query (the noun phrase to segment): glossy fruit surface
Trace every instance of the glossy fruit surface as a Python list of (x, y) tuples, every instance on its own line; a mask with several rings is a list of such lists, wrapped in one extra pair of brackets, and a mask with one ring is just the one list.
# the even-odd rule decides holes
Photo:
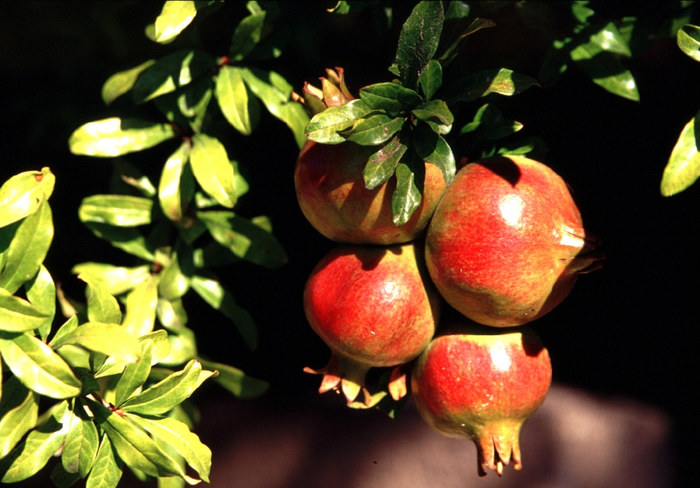
[(439, 312), (439, 301), (436, 293), (426, 288), (417, 254), (421, 250), (412, 244), (385, 247), (350, 245), (338, 246), (323, 258), (313, 270), (306, 284), (303, 297), (304, 311), (311, 327), (332, 350), (332, 358), (325, 370), (317, 371), (324, 374), (321, 392), (340, 387), (349, 402), (355, 399), (364, 382), (364, 376), (369, 368), (396, 366), (414, 359), (430, 341), (434, 334)]
[(439, 168), (432, 164), (426, 164), (422, 202), (407, 223), (397, 227), (393, 221), (391, 202), (396, 183), (393, 177), (386, 182), (371, 190), (366, 188), (363, 176), (363, 170), (369, 157), (377, 149), (346, 142), (336, 145), (320, 144), (309, 140), (298, 155), (294, 176), (297, 199), (304, 215), (314, 228), (327, 238), (342, 243), (392, 245), (412, 241), (425, 229), (435, 208), (447, 185)]
[(436, 210), (426, 235), (426, 261), (432, 279), (446, 301), (468, 318), (486, 325), (504, 327), (524, 324), (544, 315), (568, 296), (579, 274), (598, 268), (602, 255), (596, 251), (597, 242), (584, 229), (580, 213), (563, 179), (545, 164), (520, 156), (508, 156), (468, 164), (459, 171)]
[(508, 331), (473, 325), (460, 325), (435, 338), (414, 363), (411, 381), (412, 394), (420, 414), (429, 425), (442, 434), (454, 437), (465, 437), (474, 441), (477, 447), (479, 475), (485, 475), (487, 468), (502, 474), (504, 465), (513, 464), (514, 469), (521, 469), (519, 434), (522, 424), (537, 409), (544, 399), (551, 383), (552, 371), (549, 355), (536, 334), (530, 328), (522, 327)]

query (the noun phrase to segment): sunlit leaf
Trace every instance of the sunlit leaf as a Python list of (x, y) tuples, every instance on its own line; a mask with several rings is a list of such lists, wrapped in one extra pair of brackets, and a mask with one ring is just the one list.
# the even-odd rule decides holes
[(629, 57), (631, 53), (630, 49), (626, 41), (620, 33), (614, 23), (610, 22), (597, 32), (590, 37), (590, 41), (605, 51), (618, 54)]
[(208, 53), (197, 50), (181, 50), (159, 59), (141, 73), (133, 87), (133, 95), (138, 104), (172, 92), (191, 83), (200, 76), (210, 73), (211, 68), (216, 65), (216, 59)]
[(577, 46), (570, 52), (570, 56), (573, 61), (590, 76), (594, 83), (600, 86), (612, 94), (634, 101), (639, 101), (640, 98), (636, 82), (632, 73), (621, 64), (614, 54), (604, 51), (598, 46), (592, 43), (585, 43)]
[(69, 147), (72, 153), (79, 155), (102, 157), (114, 157), (146, 149), (156, 145), (175, 136), (175, 130), (172, 125), (168, 124), (150, 122), (137, 119), (113, 117), (87, 123), (75, 130), (69, 138)]
[(13, 295), (4, 289), (0, 289), (0, 331), (13, 332), (22, 332), (35, 330), (43, 325), (48, 316), (44, 311), (38, 309), (35, 305), (24, 299)]
[(244, 135), (248, 135), (252, 132), (253, 128), (259, 117), (257, 105), (257, 99), (251, 96), (240, 72), (240, 68), (233, 66), (223, 66), (220, 70), (217, 76), (215, 93), (220, 108), (227, 121), (237, 130)]
[(4, 473), (0, 480), (4, 483), (15, 483), (29, 478), (39, 472), (59, 449), (64, 441), (68, 433), (68, 424), (67, 420), (71, 415), (67, 407), (67, 402), (64, 401), (54, 406), (50, 411), (50, 415), (44, 423), (30, 432), (24, 440), (14, 448), (7, 458), (0, 461), (0, 473)]
[(16, 377), (10, 377), (2, 386), (2, 401), (0, 405), (0, 459), (4, 458), (17, 444), (28, 431), (36, 426), (38, 415), (38, 394), (24, 387)]
[(55, 177), (48, 167), (44, 167), (41, 171), (26, 171), (11, 177), (3, 183), (0, 189), (0, 228), (4, 227), (20, 220), (33, 213), (49, 198), (53, 191), (55, 183)]
[(426, 1), (421, 1), (414, 8), (401, 29), (396, 54), (396, 63), (403, 86), (413, 89), (417, 88), (417, 80), (436, 51), (439, 43), (444, 17), (442, 2)]
[(115, 389), (115, 404), (120, 405), (125, 401), (139, 388), (145, 383), (151, 370), (153, 345), (153, 341), (146, 341), (143, 345), (142, 353), (140, 357), (137, 361), (127, 365), (117, 383)]
[(57, 349), (65, 345), (78, 345), (88, 350), (115, 357), (127, 362), (134, 362), (138, 359), (140, 352), (140, 346), (136, 337), (128, 332), (125, 328), (117, 324), (94, 322), (88, 322), (81, 325), (62, 337), (60, 341), (54, 341), (53, 346)]
[(446, 134), (450, 132), (455, 118), (445, 102), (441, 100), (432, 100), (412, 110), (411, 113), (417, 118), (427, 123), (439, 134)]
[(679, 48), (687, 55), (696, 61), (700, 62), (700, 26), (687, 24), (677, 31), (676, 37)]
[(238, 305), (232, 295), (222, 287), (220, 283), (215, 279), (201, 276), (193, 276), (191, 283), (193, 290), (207, 303), (212, 307), (222, 313), (234, 322), (234, 324), (250, 349), (257, 349), (258, 339), (257, 329), (250, 314), (244, 309)]
[(86, 481), (86, 488), (116, 488), (122, 476), (121, 460), (115, 454), (109, 437), (105, 433), (102, 437), (94, 464)]
[(156, 60), (150, 59), (139, 65), (134, 67), (114, 74), (107, 79), (102, 88), (102, 98), (105, 104), (110, 104), (119, 97), (132, 89), (139, 75), (147, 68), (154, 64)]
[(83, 199), (78, 210), (79, 217), (82, 222), (92, 222), (106, 224), (121, 227), (132, 227), (150, 224), (152, 216), (153, 200), (148, 198), (126, 195), (118, 195), (107, 194), (103, 195), (91, 195)]
[(63, 467), (67, 473), (75, 473), (84, 478), (87, 476), (95, 461), (99, 445), (99, 438), (96, 426), (92, 420), (83, 412), (77, 410), (72, 416), (68, 422), (69, 426), (69, 430), (62, 450), (61, 461)]
[(242, 19), (234, 31), (231, 42), (230, 53), (234, 60), (238, 61), (242, 59), (255, 48), (255, 46), (263, 39), (265, 32), (265, 21), (267, 13), (264, 11), (258, 11)]
[(175, 0), (166, 0), (163, 5), (161, 12), (156, 19), (154, 25), (153, 40), (158, 43), (165, 44), (173, 41), (192, 21), (195, 18), (197, 11), (194, 1)]
[(397, 167), (395, 173), (397, 181), (396, 188), (392, 196), (392, 207), (393, 221), (395, 225), (403, 225), (408, 221), (413, 213), (418, 207), (421, 201), (421, 194), (416, 185), (415, 180), (415, 174), (407, 164), (400, 162)]
[(341, 106), (331, 107), (316, 115), (311, 119), (305, 129), (308, 139), (317, 142), (327, 144), (336, 144), (344, 142), (345, 138), (339, 133), (350, 127), (357, 121), (365, 117), (373, 111), (362, 99), (355, 99)]
[(672, 196), (690, 187), (700, 176), (700, 124), (696, 124), (700, 117), (700, 112), (685, 125), (672, 151), (668, 162), (663, 172), (661, 183), (661, 194), (664, 196)]
[(161, 272), (158, 287), (159, 296), (168, 300), (175, 300), (185, 295), (189, 288), (189, 277), (183, 273), (177, 256), (173, 256), (171, 263)]
[(173, 448), (198, 474), (203, 481), (209, 483), (209, 474), (211, 467), (211, 451), (199, 438), (196, 434), (192, 433), (186, 424), (176, 419), (167, 417), (158, 419), (147, 418), (140, 416), (134, 416), (133, 420), (151, 434), (156, 442), (161, 442)]
[(34, 308), (42, 314), (46, 316), (45, 322), (36, 329), (38, 336), (45, 342), (51, 330), (56, 311), (56, 287), (50, 274), (46, 268), (42, 265), (32, 280), (25, 284), (25, 290), (27, 298)]
[[(150, 270), (148, 265), (130, 267), (116, 266), (112, 264), (92, 262), (86, 262), (74, 266), (71, 271), (77, 275), (83, 275), (81, 279), (88, 280), (92, 283), (97, 283), (109, 294), (115, 296), (123, 293), (132, 289), (150, 276)], [(90, 275), (89, 279), (85, 276)]]
[(114, 296), (109, 292), (100, 279), (88, 274), (78, 275), (78, 278), (87, 283), (86, 291), (87, 309), (88, 320), (92, 322), (96, 322), (120, 324), (122, 320), (122, 313), (118, 302)]
[(218, 202), (222, 206), (231, 208), (235, 205), (237, 198), (235, 187), (234, 167), (228, 157), (226, 150), (221, 142), (216, 138), (202, 134), (196, 134), (192, 139), (193, 144), (190, 155), (190, 164), (195, 178), (204, 191)]
[(123, 321), (123, 326), (132, 334), (137, 337), (149, 333), (153, 330), (155, 323), (156, 309), (158, 298), (157, 283), (157, 279), (148, 279), (138, 285), (128, 293), (126, 300), (125, 313)]
[(200, 377), (202, 370), (201, 363), (192, 359), (182, 370), (171, 374), (167, 377), (154, 385), (130, 397), (120, 404), (119, 408), (125, 412), (136, 413), (143, 415), (157, 415), (165, 413), (191, 396), (201, 382)]
[(461, 129), (460, 134), (469, 134), (473, 138), (482, 138), (488, 140), (494, 140), (502, 138), (517, 132), (522, 129), (523, 125), (519, 122), (505, 118), (500, 110), (495, 106), (491, 104), (483, 104), (477, 111), (472, 121), (467, 124)]
[(345, 132), (344, 135), (348, 141), (361, 145), (369, 146), (373, 146), (381, 144), (387, 141), (399, 131), (400, 131), (405, 121), (405, 117), (396, 117), (392, 118), (387, 115), (382, 113), (378, 113), (365, 118), (361, 119), (354, 124), (352, 128)]
[(257, 397), (266, 392), (269, 387), (269, 383), (265, 381), (249, 376), (239, 369), (229, 365), (200, 359), (204, 368), (218, 372), (218, 374), (214, 379), (216, 382), (239, 398), (252, 398)]
[(174, 221), (179, 221), (183, 218), (185, 207), (194, 193), (194, 179), (191, 170), (187, 164), (191, 147), (189, 143), (183, 142), (178, 148), (167, 160), (163, 168), (160, 179), (158, 189), (158, 197), (160, 206), (165, 216)]
[[(47, 201), (44, 201), (35, 212), (23, 219), (18, 226), (8, 248), (4, 252), (5, 261), (0, 274), (0, 287), (11, 293), (15, 292), (25, 283), (32, 279), (39, 270), (47, 254), (54, 235), (54, 229), (51, 209)], [(6, 229), (0, 228), (0, 235)], [(0, 324), (0, 329), (4, 328)]]

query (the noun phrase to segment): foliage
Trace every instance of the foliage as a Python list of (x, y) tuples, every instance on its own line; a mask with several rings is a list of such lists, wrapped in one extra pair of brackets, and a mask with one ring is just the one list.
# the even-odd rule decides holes
[[(437, 165), (448, 183), (457, 171), (456, 148), (472, 159), (500, 154), (543, 155), (547, 144), (510, 117), (503, 101), (534, 87), (549, 88), (569, 69), (578, 69), (608, 93), (636, 103), (644, 100), (628, 62), (656, 39), (675, 35), (681, 52), (700, 62), (700, 27), (690, 22), (695, 4), (671, 1), (673, 8), (656, 22), (615, 14), (594, 2), (521, 2), (521, 15), (539, 15), (544, 8), (561, 26), (542, 33), (549, 46), (538, 73), (520, 73), (507, 66), (472, 67), (463, 54), (470, 41), (496, 25), (487, 16), (490, 7), (458, 1), (417, 3), (402, 26), (393, 60), (387, 60), (387, 79), (360, 88), (356, 99), (309, 117), (284, 76), (270, 68), (285, 53), (278, 25), (284, 20), (283, 5), (276, 2), (246, 2), (247, 14), (232, 28), (228, 52), (216, 56), (200, 45), (183, 47), (174, 41), (200, 17), (222, 7), (221, 1), (167, 1), (145, 35), (154, 42), (174, 48), (167, 54), (113, 74), (102, 86), (102, 99), (108, 107), (131, 96), (132, 105), (109, 117), (85, 123), (71, 134), (68, 146), (74, 154), (118, 161), (112, 192), (85, 196), (77, 217), (93, 234), (129, 256), (133, 266), (91, 261), (76, 264), (72, 270), (85, 284), (85, 298), (79, 301), (66, 298), (44, 264), (54, 233), (50, 200), (56, 179), (49, 168), (17, 174), (0, 186), (0, 479), (6, 484), (33, 477), (58, 453), (51, 476), (57, 486), (70, 486), (82, 478), (88, 487), (116, 487), (126, 467), (142, 479), (157, 478), (162, 486), (208, 481), (212, 453), (193, 432), (194, 421), (187, 407), (188, 398), (209, 378), (242, 399), (263, 393), (268, 385), (234, 367), (204, 357), (198, 352), (195, 327), (190, 328), (184, 297), (191, 294), (229, 319), (248, 348), (255, 349), (259, 338), (254, 318), (222, 284), (217, 274), (221, 266), (246, 262), (272, 270), (286, 263), (287, 253), (275, 237), (269, 217), (243, 215), (235, 207), (250, 189), (224, 136), (230, 129), (243, 136), (251, 135), (268, 115), (286, 127), (299, 148), (308, 139), (329, 145), (349, 141), (374, 148), (362, 173), (369, 189), (395, 178), (392, 206), (396, 225), (406, 222), (421, 202), (423, 162)], [(688, 188), (700, 175), (699, 111), (684, 127), (662, 175), (661, 193), (670, 196)], [(123, 157), (157, 147), (168, 151), (155, 182), (140, 168)], [(393, 2), (370, 5), (340, 0), (326, 15), (344, 15), (362, 8), (381, 8), (390, 21)], [(393, 415), (398, 408), (380, 391), (371, 403)]]

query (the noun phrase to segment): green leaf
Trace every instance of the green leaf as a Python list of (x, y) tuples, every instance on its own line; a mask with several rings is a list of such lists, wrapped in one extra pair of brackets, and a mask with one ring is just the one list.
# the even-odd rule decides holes
[(614, 54), (604, 51), (598, 46), (592, 43), (585, 43), (577, 46), (570, 52), (570, 56), (573, 61), (590, 76), (594, 83), (600, 86), (612, 94), (634, 101), (639, 101), (640, 98), (636, 82), (631, 72), (622, 65)]
[(164, 268), (160, 275), (160, 279), (158, 285), (158, 290), (159, 296), (168, 300), (176, 300), (186, 294), (189, 289), (189, 277), (183, 273), (177, 256), (173, 256), (171, 263)]
[(261, 41), (265, 34), (265, 21), (267, 13), (264, 11), (258, 11), (242, 19), (234, 31), (231, 42), (230, 53), (234, 61), (239, 61), (245, 58), (255, 47)]
[(87, 316), (89, 321), (96, 322), (120, 324), (122, 320), (122, 313), (118, 302), (114, 296), (103, 286), (102, 281), (89, 274), (78, 275), (78, 278), (86, 282)]
[(204, 368), (218, 372), (218, 374), (214, 379), (216, 382), (239, 398), (245, 399), (258, 397), (268, 390), (270, 384), (265, 381), (249, 376), (239, 369), (232, 366), (216, 362), (200, 359)]
[(152, 40), (159, 43), (164, 44), (172, 42), (192, 21), (195, 18), (197, 11), (194, 1), (186, 1), (180, 0), (176, 1), (170, 0), (164, 2), (161, 12), (154, 22), (154, 30)]
[(259, 217), (249, 220), (231, 212), (219, 211), (203, 211), (197, 213), (197, 218), (203, 222), (216, 242), (228, 249), (237, 257), (268, 268), (276, 268), (288, 262), (286, 252), (279, 242), (271, 233), (269, 220), (264, 217)]
[(199, 438), (196, 434), (192, 433), (186, 424), (176, 419), (167, 417), (166, 418), (154, 419), (138, 416), (134, 416), (132, 420), (150, 433), (156, 442), (160, 442), (173, 448), (176, 453), (183, 457), (186, 462), (195, 470), (203, 481), (209, 483), (209, 474), (211, 467), (211, 451)]
[(10, 377), (2, 386), (2, 402), (0, 402), (0, 459), (4, 458), (17, 444), (28, 431), (35, 427), (38, 416), (38, 398), (36, 393), (24, 387), (16, 377)]
[(254, 71), (247, 69), (241, 69), (241, 73), (247, 86), (265, 106), (269, 113), (286, 124), (292, 132), (298, 147), (304, 146), (305, 140), (304, 130), (309, 120), (309, 116), (301, 104), (291, 99), (292, 87), (282, 76), (273, 71)]
[(160, 179), (158, 189), (158, 198), (161, 209), (166, 217), (173, 221), (178, 222), (182, 220), (185, 213), (185, 209), (194, 193), (194, 177), (188, 165), (189, 156), (191, 145), (184, 141), (178, 148), (167, 160), (163, 168)]
[[(456, 36), (451, 36), (451, 43), (439, 57), (439, 61), (445, 66), (447, 65), (458, 55), (460, 47), (464, 40), (469, 36), (482, 29), (497, 26), (491, 19), (475, 18), (471, 22), (467, 27)], [(459, 17), (466, 18), (468, 15), (469, 7), (465, 5), (457, 8), (451, 8), (459, 2), (450, 2), (446, 16), (447, 20), (453, 20)], [(460, 9), (462, 11), (455, 12)]]
[(397, 167), (395, 173), (397, 181), (396, 188), (392, 196), (392, 211), (394, 224), (398, 226), (406, 223), (420, 204), (421, 200), (421, 194), (415, 183), (415, 175), (412, 169), (406, 163), (400, 162)]
[(502, 113), (496, 106), (487, 103), (481, 106), (477, 111), (472, 121), (467, 124), (461, 129), (460, 134), (470, 134), (472, 138), (482, 138), (488, 140), (494, 140), (506, 137), (522, 129), (524, 125), (519, 122), (511, 120), (505, 118)]
[(104, 195), (92, 195), (84, 198), (82, 201), (78, 211), (81, 222), (92, 222), (112, 225), (119, 227), (132, 227), (150, 224), (151, 222), (153, 206), (153, 201), (148, 198), (126, 195), (115, 195), (108, 194)]
[(100, 426), (108, 436), (119, 458), (132, 469), (136, 469), (150, 476), (156, 477), (171, 475), (186, 476), (181, 468), (172, 457), (159, 448), (147, 432), (132, 420), (130, 415), (120, 415), (99, 404), (91, 402), (90, 408)]
[(134, 100), (139, 104), (172, 92), (191, 83), (199, 77), (210, 73), (211, 68), (216, 67), (216, 59), (208, 53), (197, 50), (181, 50), (161, 58), (142, 72), (133, 87)]
[(37, 211), (44, 201), (48, 199), (52, 193), (55, 185), (55, 177), (48, 167), (44, 167), (41, 171), (28, 171), (20, 173), (6, 180), (0, 188), (0, 228), (5, 227), (26, 217)]
[[(23, 219), (18, 226), (8, 249), (4, 252), (5, 262), (0, 275), (0, 287), (12, 293), (16, 291), (25, 283), (32, 279), (39, 270), (48, 252), (54, 234), (54, 230), (51, 209), (47, 201), (44, 201), (37, 211)], [(4, 230), (0, 229), (0, 234)]]
[(127, 227), (116, 227), (106, 224), (91, 222), (85, 222), (86, 227), (98, 237), (107, 241), (113, 246), (122, 250), (132, 255), (151, 262), (155, 260), (153, 252), (147, 243), (145, 238), (138, 229)]
[(399, 162), (407, 150), (407, 146), (402, 143), (399, 135), (395, 135), (390, 141), (370, 156), (363, 170), (363, 178), (367, 189), (372, 190), (385, 182), (392, 177)]
[(200, 373), (202, 373), (201, 363), (192, 359), (181, 371), (173, 373), (154, 385), (126, 399), (122, 404), (118, 405), (120, 409), (126, 412), (144, 415), (159, 415), (167, 412), (191, 396), (194, 391), (201, 383)]
[(325, 144), (336, 144), (344, 142), (345, 138), (339, 133), (349, 128), (357, 121), (369, 115), (372, 110), (363, 99), (355, 99), (341, 106), (331, 107), (316, 115), (311, 119), (305, 129), (308, 139), (317, 142)]
[(396, 63), (401, 81), (403, 86), (413, 89), (417, 88), (417, 81), (438, 47), (444, 19), (444, 14), (442, 2), (426, 1), (421, 1), (414, 8), (402, 28), (400, 33), (396, 55)]
[(69, 148), (73, 154), (100, 157), (114, 157), (146, 149), (156, 145), (175, 136), (175, 130), (173, 126), (168, 124), (150, 122), (138, 119), (112, 117), (87, 123), (75, 130), (69, 138)]
[(360, 99), (364, 101), (371, 110), (378, 110), (386, 112), (391, 117), (395, 117), (416, 107), (423, 102), (423, 99), (413, 90), (391, 82), (372, 84), (359, 90)]
[(227, 121), (237, 130), (242, 134), (247, 135), (251, 134), (253, 128), (259, 117), (259, 110), (256, 98), (251, 97), (248, 89), (241, 74), (240, 68), (232, 66), (223, 66), (217, 75), (215, 93), (220, 108)]
[(66, 401), (56, 404), (50, 411), (48, 418), (44, 423), (29, 433), (23, 442), (16, 446), (6, 459), (1, 460), (0, 471), (3, 475), (0, 480), (4, 483), (15, 483), (29, 478), (39, 472), (59, 449), (64, 441), (68, 433), (68, 419), (71, 414), (68, 410)]
[(387, 141), (399, 131), (400, 131), (405, 121), (405, 117), (398, 117), (392, 118), (382, 113), (373, 114), (366, 118), (361, 119), (350, 129), (343, 134), (348, 141), (361, 145), (368, 146), (372, 146), (381, 144)]
[(138, 361), (127, 365), (123, 373), (119, 379), (115, 388), (115, 404), (120, 405), (126, 401), (132, 394), (146, 382), (151, 371), (152, 359), (152, 353), (154, 345), (152, 341), (147, 341), (143, 343), (142, 352)]
[(61, 464), (67, 473), (75, 473), (83, 478), (87, 476), (95, 461), (99, 444), (99, 438), (96, 426), (92, 420), (85, 413), (77, 409), (68, 422), (69, 430), (63, 446), (61, 458)]
[(676, 37), (677, 39), (677, 43), (681, 51), (696, 61), (700, 62), (700, 26), (687, 24), (677, 31)]
[(445, 102), (441, 100), (432, 100), (412, 110), (411, 113), (417, 118), (429, 124), (437, 134), (446, 134), (450, 132), (455, 118)]
[(426, 100), (430, 100), (441, 86), (442, 84), (442, 67), (439, 61), (435, 59), (431, 59), (426, 66), (423, 72), (418, 79), (418, 85), (424, 95)]
[(196, 134), (192, 140), (193, 144), (190, 155), (190, 164), (195, 178), (204, 191), (224, 207), (232, 208), (236, 204), (237, 196), (235, 189), (234, 167), (229, 159), (223, 144), (216, 138), (202, 134)]
[(102, 288), (111, 295), (116, 296), (128, 291), (132, 289), (150, 277), (150, 270), (148, 265), (131, 267), (116, 266), (108, 263), (86, 262), (77, 265), (72, 268), (71, 272), (77, 275), (81, 275), (82, 279)]
[(112, 75), (107, 79), (102, 88), (102, 98), (105, 104), (109, 105), (119, 97), (132, 89), (140, 74), (146, 69), (155, 63), (155, 60), (151, 59), (139, 65), (124, 71), (118, 72)]
[(456, 173), (456, 162), (451, 148), (442, 136), (429, 130), (421, 130), (420, 125), (413, 133), (414, 149), (416, 153), (425, 163), (429, 163), (435, 165), (441, 170), (443, 177), (447, 184), (451, 183)]
[(672, 196), (690, 187), (700, 176), (700, 122), (700, 111), (698, 114), (685, 125), (672, 151), (668, 162), (663, 172), (661, 183), (661, 194), (664, 196)]
[(191, 283), (192, 289), (207, 303), (233, 321), (239, 332), (250, 349), (253, 350), (257, 348), (258, 340), (257, 330), (254, 321), (248, 312), (237, 304), (232, 295), (222, 287), (220, 283), (215, 279), (201, 276), (193, 276)]
[(461, 94), (457, 98), (464, 101), (473, 101), (479, 98), (493, 93), (506, 96), (510, 96), (518, 94), (533, 86), (538, 85), (537, 80), (528, 76), (517, 73), (512, 70), (505, 68), (501, 68), (498, 70), (490, 70), (482, 71), (470, 76), (459, 84), (463, 86)]
[(141, 283), (132, 290), (126, 297), (125, 314), (123, 321), (123, 326), (134, 336), (139, 337), (152, 331), (155, 324), (156, 309), (158, 298), (158, 286), (157, 279), (151, 277)]
[(40, 338), (45, 341), (51, 330), (52, 325), (56, 310), (56, 287), (50, 274), (46, 268), (42, 265), (37, 273), (32, 280), (25, 285), (26, 295), (32, 306), (42, 314), (46, 316), (44, 323), (36, 329)]
[(116, 324), (95, 322), (88, 322), (81, 325), (63, 336), (60, 341), (54, 341), (53, 346), (57, 349), (66, 345), (75, 345), (80, 346), (88, 350), (115, 357), (127, 362), (133, 362), (137, 361), (140, 353), (140, 346), (136, 337), (120, 325)]
[(48, 317), (48, 315), (26, 300), (11, 294), (4, 289), (0, 289), (0, 332), (18, 333), (35, 330), (43, 325)]
[(95, 461), (86, 482), (86, 488), (116, 488), (121, 478), (122, 474), (121, 460), (119, 460), (115, 453), (108, 435), (104, 434), (102, 438), (99, 447)]
[(609, 22), (602, 28), (590, 37), (590, 42), (598, 46), (601, 50), (629, 57), (631, 56), (631, 52), (627, 42), (618, 30), (617, 26), (613, 22)]

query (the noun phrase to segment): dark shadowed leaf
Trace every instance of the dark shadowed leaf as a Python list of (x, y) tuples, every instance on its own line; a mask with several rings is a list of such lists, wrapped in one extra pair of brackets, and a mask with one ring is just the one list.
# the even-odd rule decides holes
[(239, 398), (252, 398), (257, 397), (264, 393), (269, 388), (269, 383), (265, 381), (247, 375), (239, 369), (232, 366), (212, 361), (200, 360), (205, 368), (218, 372), (218, 374), (214, 379), (216, 382)]
[(343, 133), (347, 140), (360, 145), (369, 146), (374, 146), (384, 143), (401, 129), (405, 121), (405, 117), (398, 117), (392, 118), (387, 115), (382, 113), (378, 113), (359, 120), (352, 128)]
[(571, 59), (590, 76), (593, 82), (615, 95), (634, 101), (639, 101), (639, 94), (635, 79), (631, 72), (623, 66), (614, 53), (607, 52), (592, 42), (577, 45), (570, 53)]
[(414, 108), (424, 101), (413, 89), (406, 88), (396, 83), (388, 82), (374, 84), (363, 88), (359, 92), (360, 99), (364, 101), (371, 110), (377, 110), (386, 112), (391, 117), (395, 117)]
[(399, 162), (407, 150), (407, 146), (403, 144), (399, 135), (395, 135), (390, 141), (370, 156), (366, 165), (363, 171), (363, 176), (366, 188), (373, 189), (382, 184), (392, 177)]
[(133, 95), (136, 102), (141, 103), (172, 92), (191, 83), (200, 76), (210, 74), (210, 69), (216, 65), (216, 59), (206, 52), (195, 50), (181, 50), (159, 59), (140, 74), (133, 87)]
[(415, 182), (415, 174), (411, 168), (404, 162), (400, 162), (397, 167), (395, 173), (397, 183), (396, 188), (392, 196), (392, 207), (393, 221), (395, 225), (403, 225), (408, 221), (413, 213), (420, 204), (421, 200), (421, 193)]
[(435, 165), (441, 170), (444, 180), (449, 184), (454, 178), (456, 171), (456, 162), (451, 148), (442, 136), (426, 128), (419, 126), (413, 132), (414, 149), (416, 153), (425, 163), (429, 163)]
[(501, 68), (497, 70), (491, 70), (481, 71), (473, 75), (471, 75), (460, 83), (461, 87), (460, 93), (456, 98), (465, 101), (474, 101), (481, 97), (494, 93), (506, 96), (510, 96), (518, 94), (533, 86), (538, 85), (537, 80), (531, 77), (517, 73), (512, 70), (505, 68)]
[(426, 66), (423, 72), (418, 79), (418, 84), (426, 99), (430, 100), (440, 87), (442, 84), (442, 67), (439, 61), (435, 59), (431, 59)]
[(396, 62), (402, 85), (411, 89), (417, 88), (417, 81), (428, 63), (435, 53), (439, 43), (444, 17), (442, 2), (428, 1), (421, 1), (414, 8), (402, 28), (399, 38), (396, 56)]

